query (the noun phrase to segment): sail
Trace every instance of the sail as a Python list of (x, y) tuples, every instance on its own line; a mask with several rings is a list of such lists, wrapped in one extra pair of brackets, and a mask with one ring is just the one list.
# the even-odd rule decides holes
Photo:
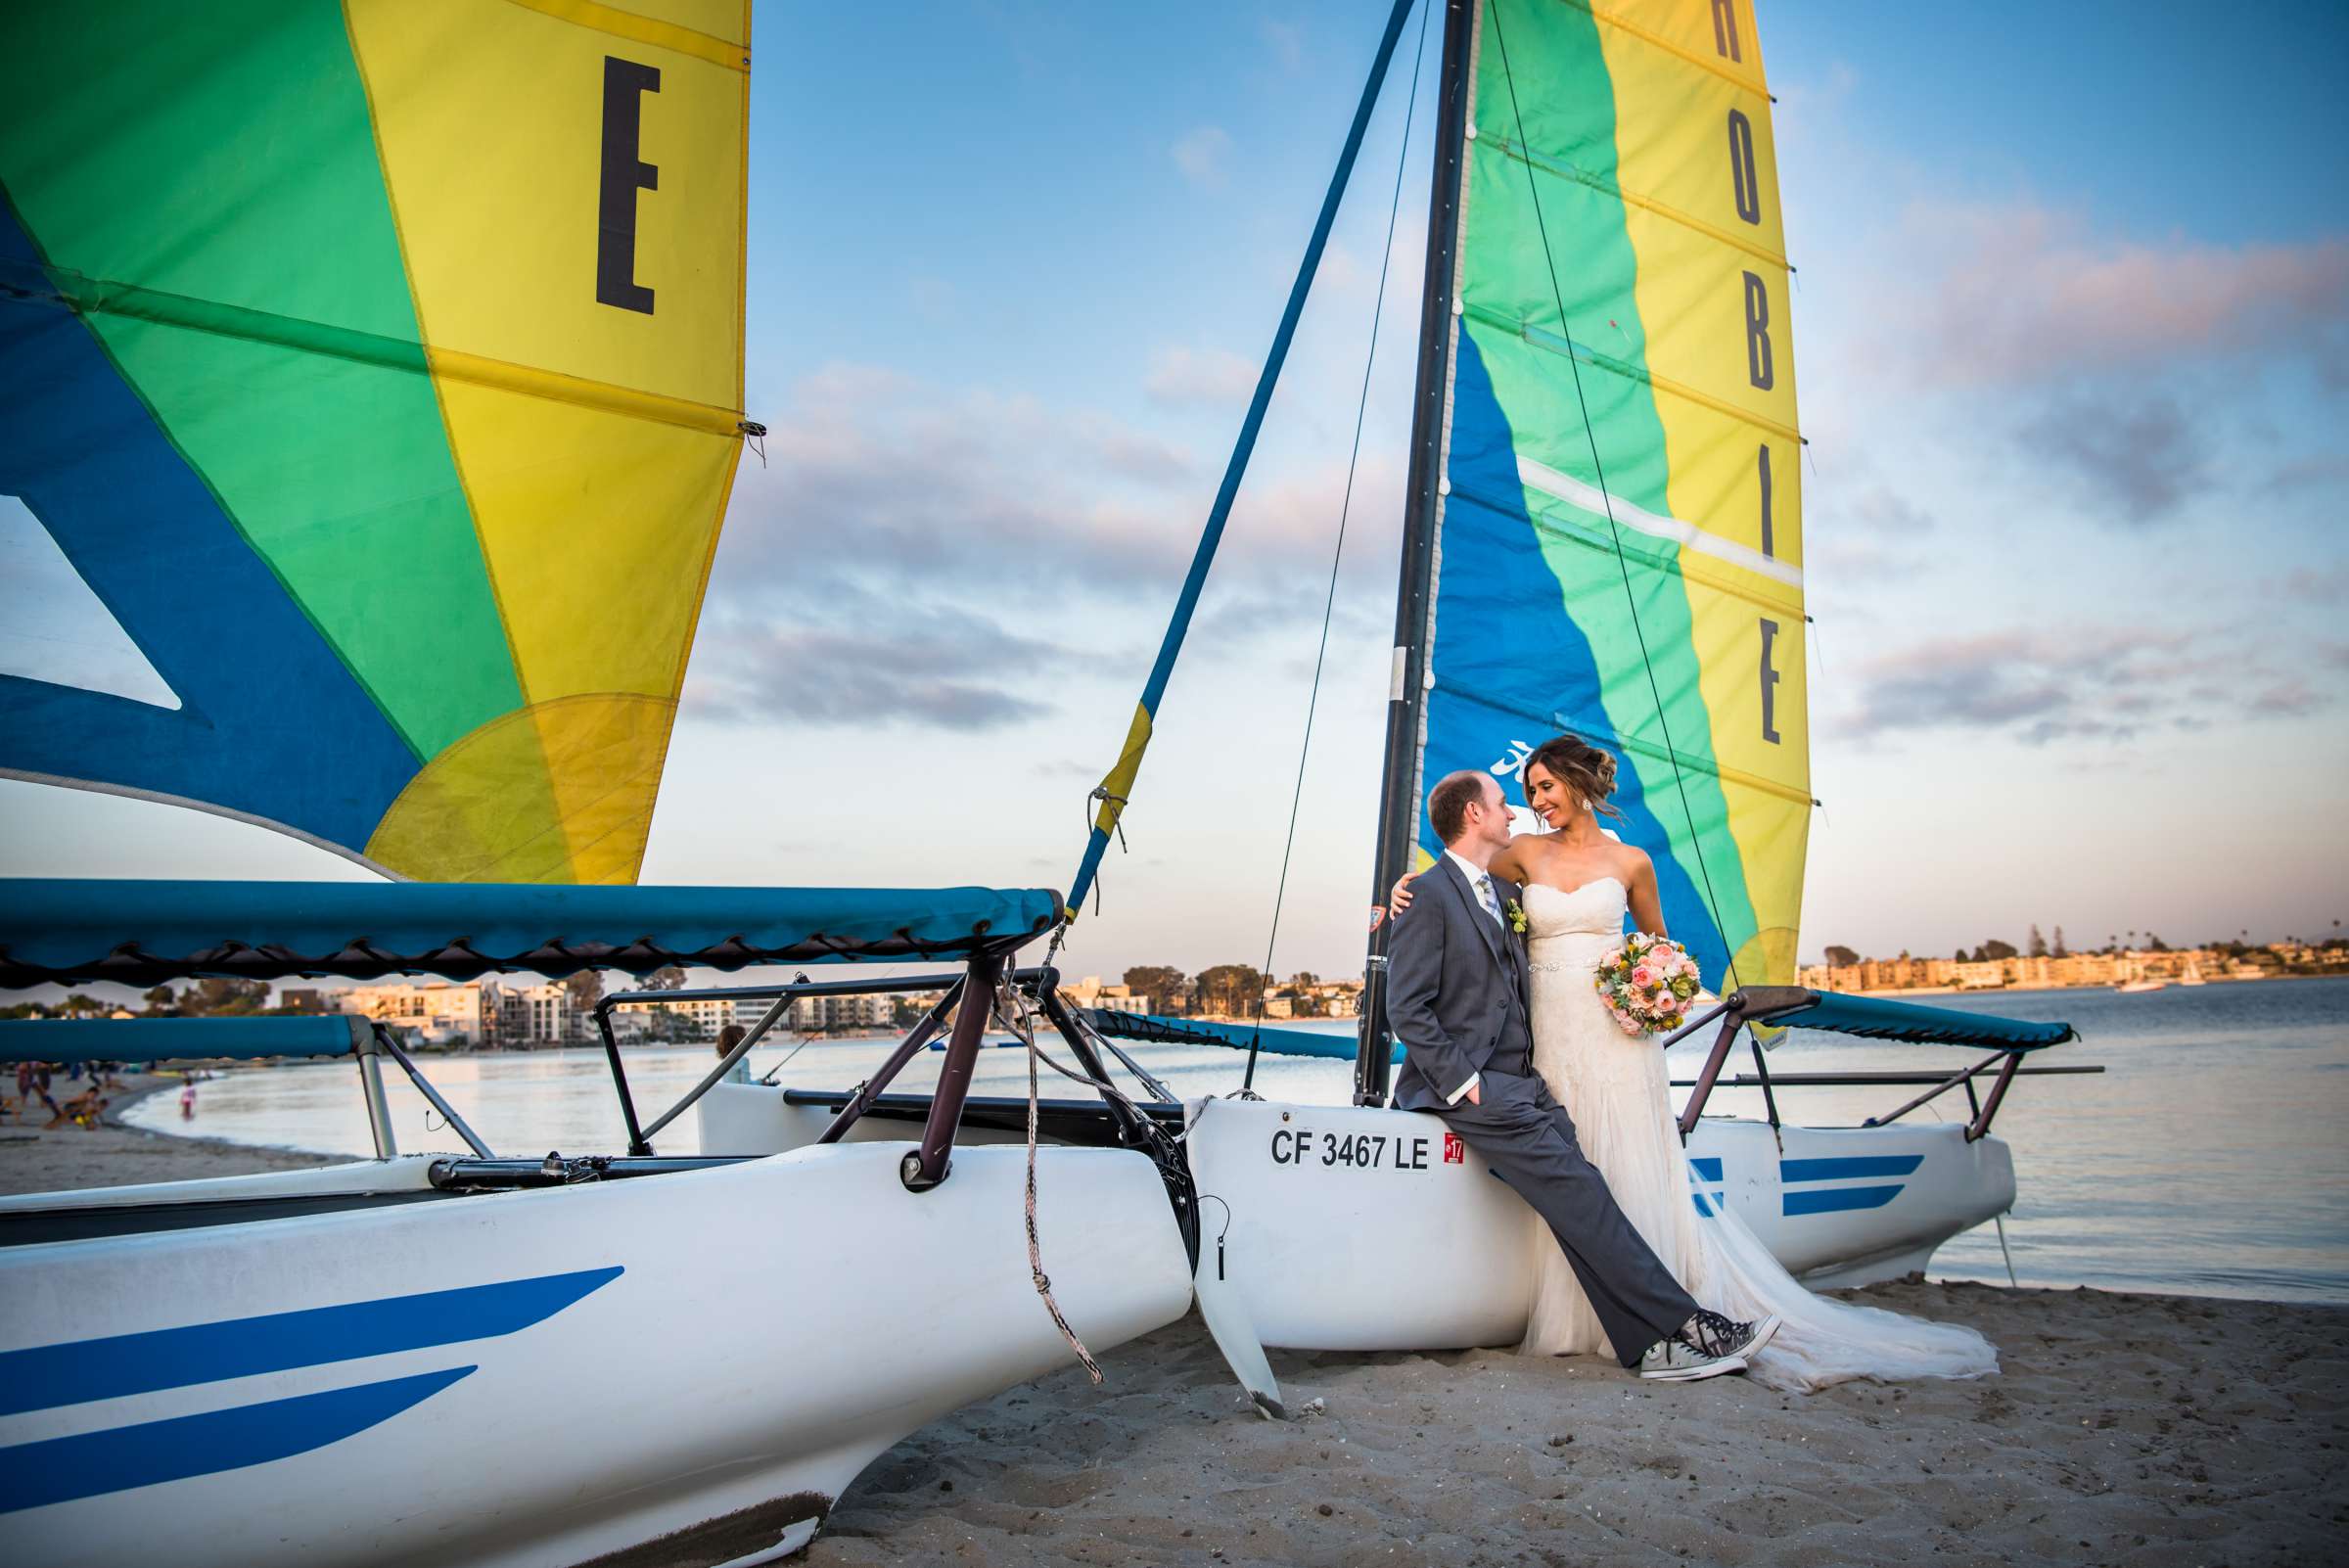
[(454, 881), (627, 883), (637, 874), (709, 567), (741, 446), (744, 203), (750, 22), (747, 0), (112, 0), (107, 6), (9, 6), (0, 21), (0, 491), (32, 515), (169, 689), (169, 701), (142, 701), (18, 673), (0, 675), (0, 773), (184, 803), (276, 827), (407, 878)]
[[(1771, 109), (1749, 0), (1484, 0), (1472, 26), (1444, 410), (1418, 778), (1408, 808), (1448, 770), (1490, 767), (1510, 787), (1527, 749), (1568, 730), (1617, 755), (1622, 836), (1654, 857), (1666, 920), (1717, 988), (1792, 982), (1809, 809), (1798, 421)], [(1422, 821), (1420, 848), (1439, 849)]]

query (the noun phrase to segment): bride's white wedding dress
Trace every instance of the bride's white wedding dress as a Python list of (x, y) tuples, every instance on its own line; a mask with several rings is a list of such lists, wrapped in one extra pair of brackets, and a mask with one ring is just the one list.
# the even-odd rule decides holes
[[(1800, 1285), (1734, 1214), (1698, 1215), (1673, 1109), (1664, 1053), (1652, 1038), (1629, 1038), (1612, 1020), (1592, 986), (1597, 960), (1622, 940), (1628, 893), (1614, 878), (1603, 878), (1568, 893), (1537, 883), (1523, 889), (1528, 927), (1535, 1069), (1573, 1118), (1585, 1155), (1599, 1169), (1619, 1205), (1659, 1258), (1701, 1305), (1737, 1319), (1755, 1320), (1776, 1313), (1784, 1324), (1751, 1366), (1753, 1376), (1779, 1389), (1810, 1390), (1850, 1379), (1972, 1378), (1997, 1371), (1996, 1348), (1974, 1330), (1824, 1299)], [(1524, 1349), (1537, 1354), (1609, 1354), (1601, 1326), (1547, 1228), (1532, 1216), (1541, 1263)]]

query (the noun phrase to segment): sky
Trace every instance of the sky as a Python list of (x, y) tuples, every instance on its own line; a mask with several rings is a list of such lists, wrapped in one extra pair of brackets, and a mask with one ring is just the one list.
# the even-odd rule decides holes
[[(1805, 435), (1815, 812), (1801, 951), (1939, 952), (2061, 925), (2072, 942), (2328, 935), (2349, 912), (2349, 733), (2339, 697), (2349, 678), (2349, 163), (2338, 149), (2349, 25), (2336, 7), (2134, 5), (1908, 7), (1791, 3), (1761, 8), (1796, 294), (1790, 304)], [(1273, 328), (1374, 47), (1384, 7), (1368, 4), (1064, 7), (1003, 4), (760, 7), (753, 72), (748, 406), (772, 434), (736, 483), (642, 876), (661, 883), (1065, 886), (1082, 847), (1086, 794), (1114, 759)], [(1439, 28), (1429, 30), (1407, 152), (1414, 18), (1369, 136), (1125, 825), (1063, 968), (1114, 976), (1129, 964), (1265, 963), (1332, 558), (1337, 596), (1272, 969), (1359, 974), (1378, 789)], [(0, 874), (354, 877), (349, 864), (278, 835), (167, 807), (0, 782)], [(1374, 311), (1382, 311), (1342, 554), (1336, 537)]]

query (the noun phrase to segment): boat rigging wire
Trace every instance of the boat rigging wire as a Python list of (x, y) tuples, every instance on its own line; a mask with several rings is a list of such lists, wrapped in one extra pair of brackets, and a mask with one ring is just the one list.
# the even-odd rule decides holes
[[(1569, 345), (1568, 361), (1587, 438), (1631, 618), (1673, 773), (1713, 921), (1727, 953), (1728, 992), (1738, 989), (1734, 950), (1711, 881), (1702, 841), (1686, 790), (1685, 773), (1674, 741), (1630, 577), (1611, 492), (1607, 484), (1580, 371), (1572, 326), (1568, 320), (1554, 257), (1541, 208), (1538, 182), (1530, 158), (1526, 167), (1534, 214), (1559, 317), (1559, 331)], [(1499, 15), (1500, 5), (1488, 6), (1507, 88), (1519, 145), (1529, 147)]]
[[(1050, 1316), (1095, 1386), (1105, 1382), (1100, 1367), (1070, 1324), (1052, 1293), (1050, 1278), (1042, 1268), (1036, 1216), (1036, 1173), (1039, 1118), (1037, 1063), (1039, 1056), (1049, 1061), (1036, 1041), (1033, 1017), (1018, 987), (1007, 981), (992, 999), (991, 1011), (1027, 1047), (1029, 1075), (1026, 1130), (1026, 1169), (1024, 1210), (1025, 1232), (1033, 1282)], [(1068, 1072), (1053, 1061), (1056, 1070)]]
[[(1257, 992), (1254, 1025), (1261, 1030), (1288, 875), (1291, 863), (1312, 736), (1316, 712), (1357, 473), (1395, 236), (1424, 58), (1428, 20), (1435, 8), (1435, 0), (1427, 0), (1420, 10), (1420, 26), (1384, 247), (1348, 469), (1298, 763), (1291, 809), (1269, 929), (1264, 969)], [(1258, 1057), (1258, 1038), (1252, 1035), (1240, 1097), (1250, 1098)]]

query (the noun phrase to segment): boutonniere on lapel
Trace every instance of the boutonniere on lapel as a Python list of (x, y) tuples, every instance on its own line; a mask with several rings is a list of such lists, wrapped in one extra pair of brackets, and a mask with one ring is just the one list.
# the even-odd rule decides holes
[(1511, 932), (1521, 936), (1528, 931), (1528, 920), (1521, 903), (1513, 898), (1503, 905), (1503, 913)]

